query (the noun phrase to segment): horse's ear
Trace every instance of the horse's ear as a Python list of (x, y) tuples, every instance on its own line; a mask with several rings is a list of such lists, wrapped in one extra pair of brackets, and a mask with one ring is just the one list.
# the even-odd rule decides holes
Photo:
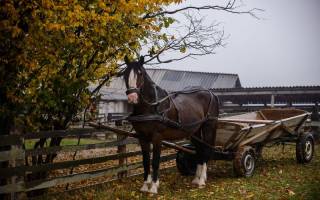
[(123, 69), (117, 73), (116, 76), (116, 77), (120, 77), (124, 75), (124, 71), (126, 70)]
[(122, 68), (119, 68), (119, 70), (116, 74), (117, 77), (121, 77), (121, 76), (125, 75), (126, 71), (128, 68), (126, 67)]
[(144, 63), (144, 56), (140, 56), (139, 62), (142, 66)]
[(127, 54), (124, 58), (125, 63), (128, 65), (129, 64), (129, 60)]

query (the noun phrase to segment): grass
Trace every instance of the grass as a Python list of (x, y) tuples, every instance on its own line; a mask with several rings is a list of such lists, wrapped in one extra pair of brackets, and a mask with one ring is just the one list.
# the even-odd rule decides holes
[[(76, 145), (78, 144), (78, 139), (76, 138), (63, 138), (61, 142), (61, 146)], [(82, 138), (84, 139), (80, 139), (80, 145), (91, 144), (100, 143), (105, 141), (102, 140), (94, 139)], [(35, 139), (31, 139), (33, 140), (27, 140), (25, 141), (26, 149), (31, 149), (35, 146), (33, 145), (39, 140)], [(45, 147), (48, 147), (50, 143), (50, 139), (48, 139), (45, 145)]]
[(194, 177), (185, 177), (180, 175), (175, 168), (160, 172), (160, 187), (158, 195), (153, 195), (140, 193), (139, 189), (142, 185), (142, 176), (138, 176), (121, 180), (98, 186), (42, 197), (42, 199), (71, 199), (75, 200), (80, 199), (158, 199), (253, 199), (320, 199), (320, 154), (319, 145), (316, 149), (316, 154), (311, 163), (303, 165), (296, 163), (295, 156), (295, 146), (286, 146), (283, 150), (281, 146), (277, 146), (272, 148), (265, 148), (263, 152), (263, 159), (259, 161), (254, 175), (249, 178), (238, 178), (233, 175), (232, 166), (232, 162), (224, 161), (214, 161), (209, 163), (208, 178), (207, 184), (205, 188), (200, 189), (190, 184)]

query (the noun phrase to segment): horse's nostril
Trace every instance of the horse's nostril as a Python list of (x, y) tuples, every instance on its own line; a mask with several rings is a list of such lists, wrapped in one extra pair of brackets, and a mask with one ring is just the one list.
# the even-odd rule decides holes
[(131, 93), (127, 95), (128, 99), (128, 103), (131, 103), (136, 104), (138, 101), (138, 97), (137, 93)]

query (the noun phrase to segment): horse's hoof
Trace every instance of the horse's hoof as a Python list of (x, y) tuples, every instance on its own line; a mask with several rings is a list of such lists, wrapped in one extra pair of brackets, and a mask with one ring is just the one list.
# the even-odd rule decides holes
[(200, 189), (205, 188), (205, 185), (199, 185), (198, 188)]
[(140, 190), (142, 192), (149, 192), (149, 191), (147, 183), (144, 183)]
[(199, 185), (199, 178), (197, 177), (193, 179), (192, 184)]
[(155, 182), (152, 182), (152, 185), (149, 191), (149, 192), (153, 194), (157, 194), (158, 192), (159, 181)]
[(204, 180), (205, 179), (200, 179), (198, 184), (199, 188), (204, 188), (206, 184)]
[(158, 189), (156, 187), (152, 187), (149, 191), (149, 193), (153, 194), (157, 194), (158, 193)]

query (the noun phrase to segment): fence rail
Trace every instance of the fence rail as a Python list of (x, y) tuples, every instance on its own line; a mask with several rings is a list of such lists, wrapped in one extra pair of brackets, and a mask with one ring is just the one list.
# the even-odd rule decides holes
[[(109, 148), (116, 148), (118, 149), (117, 153), (110, 154), (98, 157), (78, 159), (75, 160), (71, 158), (65, 161), (29, 166), (25, 164), (19, 165), (9, 164), (9, 168), (0, 168), (0, 177), (10, 180), (14, 177), (20, 177), (19, 181), (8, 182), (6, 185), (0, 185), (0, 194), (11, 193), (26, 192), (35, 190), (48, 188), (63, 184), (67, 184), (85, 180), (97, 178), (106, 176), (125, 175), (132, 170), (142, 168), (142, 158), (131, 163), (123, 162), (127, 159), (141, 155), (141, 150), (127, 151), (126, 145), (131, 144), (138, 144), (138, 140), (134, 138), (123, 138), (113, 141), (105, 141), (93, 144), (75, 145), (46, 147), (33, 149), (11, 148), (12, 150), (2, 151), (0, 155), (0, 162), (5, 161), (13, 163), (17, 160), (23, 160), (23, 164), (29, 158), (33, 156), (41, 156), (55, 153), (76, 152), (84, 150), (91, 150)], [(64, 131), (48, 131), (35, 134), (36, 133), (29, 133), (22, 136), (16, 135), (4, 136), (0, 136), (0, 146), (6, 146), (10, 145), (14, 146), (19, 145), (22, 147), (23, 141), (34, 140), (36, 139), (60, 137), (64, 138), (77, 137), (92, 136), (97, 133), (102, 134), (110, 134), (110, 132), (102, 129), (84, 128)], [(30, 174), (41, 172), (49, 172), (55, 170), (67, 169), (68, 170), (86, 165), (103, 163), (117, 161), (110, 166), (97, 169), (92, 169), (88, 171), (77, 173), (66, 174), (52, 178), (48, 178), (39, 180), (27, 181), (26, 177)], [(175, 152), (161, 157), (161, 163), (175, 159), (176, 155)]]
[[(112, 141), (104, 141), (100, 143), (79, 145), (58, 146), (46, 147), (34, 149), (23, 149), (17, 147), (21, 147), (24, 141), (37, 139), (58, 137), (67, 138), (74, 136), (78, 137), (91, 136), (97, 133), (102, 134), (110, 134), (110, 132), (102, 129), (84, 128), (82, 129), (75, 129), (63, 131), (48, 131), (35, 134), (33, 133), (29, 133), (22, 136), (16, 135), (0, 136), (0, 146), (12, 146), (11, 150), (2, 151), (0, 154), (0, 162), (7, 161), (11, 163), (8, 168), (0, 168), (0, 177), (9, 180), (18, 177), (17, 181), (12, 181), (5, 185), (0, 185), (0, 194), (9, 193), (26, 192), (35, 190), (48, 188), (63, 184), (67, 184), (85, 180), (108, 176), (113, 176), (117, 175), (120, 177), (127, 176), (129, 171), (138, 169), (142, 167), (141, 159), (131, 163), (123, 162), (127, 159), (141, 155), (141, 150), (128, 151), (125, 145), (132, 144), (138, 144), (138, 140), (134, 138), (118, 137), (118, 140)], [(106, 148), (117, 148), (117, 153), (110, 154), (98, 157), (78, 159), (70, 159), (65, 161), (29, 166), (25, 164), (28, 157), (69, 152), (76, 152), (84, 150), (103, 149)], [(65, 169), (69, 170), (79, 166), (103, 163), (116, 160), (117, 162), (111, 166), (78, 173), (69, 173), (52, 178), (46, 178), (38, 180), (29, 181), (25, 180), (28, 175), (34, 173)], [(174, 152), (161, 157), (161, 163), (175, 159), (176, 155)], [(320, 127), (320, 122), (316, 122), (312, 121), (307, 125), (313, 127)], [(20, 160), (20, 165), (15, 164)]]

